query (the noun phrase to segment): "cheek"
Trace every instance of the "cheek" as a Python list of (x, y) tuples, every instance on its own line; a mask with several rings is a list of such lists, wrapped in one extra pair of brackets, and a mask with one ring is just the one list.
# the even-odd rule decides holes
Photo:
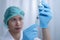
[(23, 27), (23, 22), (22, 23), (21, 21), (20, 26)]
[(14, 26), (16, 25), (16, 22), (12, 22), (11, 25)]
[(13, 22), (9, 22), (9, 26), (8, 24), (9, 28), (8, 26), (9, 30), (14, 30), (15, 28), (15, 23)]
[(8, 26), (14, 27), (15, 26), (15, 22), (13, 22), (9, 21)]

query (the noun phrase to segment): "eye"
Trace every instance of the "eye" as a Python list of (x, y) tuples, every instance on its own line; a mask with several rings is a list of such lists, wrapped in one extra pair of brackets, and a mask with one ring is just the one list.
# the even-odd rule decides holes
[(22, 19), (20, 16), (19, 20), (21, 21)]
[(15, 17), (14, 19), (13, 17), (11, 21), (16, 21)]

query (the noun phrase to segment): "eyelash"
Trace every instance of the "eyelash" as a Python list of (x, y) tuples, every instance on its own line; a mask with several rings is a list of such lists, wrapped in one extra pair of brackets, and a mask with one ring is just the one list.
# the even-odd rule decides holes
[(19, 18), (19, 20), (22, 20), (22, 18)]
[(16, 21), (16, 19), (12, 19), (12, 21)]
[[(23, 20), (21, 19), (23, 18), (19, 18), (19, 21)], [(12, 19), (12, 21), (16, 21), (16, 19)]]

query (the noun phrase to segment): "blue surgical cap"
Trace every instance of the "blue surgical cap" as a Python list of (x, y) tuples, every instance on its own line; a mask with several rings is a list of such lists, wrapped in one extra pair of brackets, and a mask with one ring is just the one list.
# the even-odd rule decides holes
[(24, 11), (18, 8), (19, 7), (12, 6), (8, 8), (7, 9), (4, 15), (4, 22), (7, 26), (7, 24), (9, 20), (10, 19), (15, 16), (20, 15), (20, 17), (24, 18)]

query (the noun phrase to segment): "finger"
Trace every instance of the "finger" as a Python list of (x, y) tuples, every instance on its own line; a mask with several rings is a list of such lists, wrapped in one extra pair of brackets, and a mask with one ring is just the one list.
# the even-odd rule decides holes
[(44, 12), (50, 12), (51, 10), (52, 9), (44, 8)]
[(50, 9), (50, 8), (49, 4), (48, 4), (43, 1), (40, 3), (45, 7), (43, 8), (47, 8)]

